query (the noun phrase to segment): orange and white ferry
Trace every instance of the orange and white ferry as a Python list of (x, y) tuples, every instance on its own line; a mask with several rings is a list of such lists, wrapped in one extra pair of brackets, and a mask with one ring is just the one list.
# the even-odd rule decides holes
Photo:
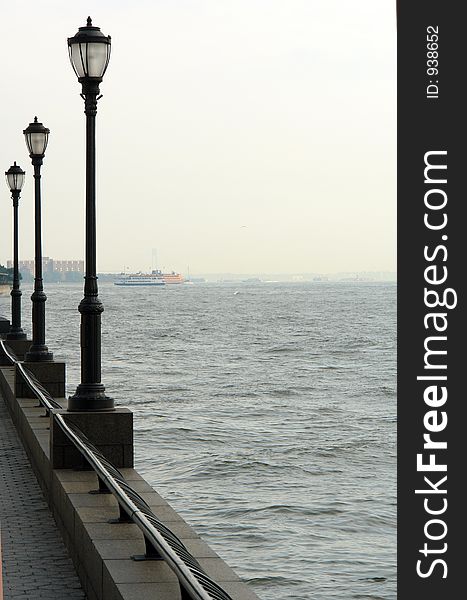
[(128, 274), (122, 274), (114, 283), (114, 285), (121, 286), (165, 286), (165, 282), (160, 276), (153, 274), (146, 274), (139, 272), (140, 273)]
[(152, 270), (152, 273), (144, 273), (140, 272), (131, 274), (126, 274), (122, 273), (118, 279), (114, 283), (114, 285), (121, 286), (164, 286), (167, 284), (180, 284), (184, 283), (184, 279), (182, 275), (174, 272), (168, 273), (164, 273), (160, 270)]
[(180, 284), (184, 283), (184, 279), (182, 275), (173, 271), (170, 273), (164, 273), (160, 270), (153, 270), (151, 275), (156, 275), (164, 280), (166, 284)]

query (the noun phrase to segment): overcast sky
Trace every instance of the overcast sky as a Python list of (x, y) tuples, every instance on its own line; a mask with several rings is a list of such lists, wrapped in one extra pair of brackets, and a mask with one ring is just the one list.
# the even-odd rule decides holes
[[(153, 249), (157, 249), (159, 267), (195, 272), (278, 273), (395, 270), (395, 2), (391, 0), (107, 0), (83, 2), (16, 0), (2, 5), (2, 70), (0, 167), (5, 171), (15, 159), (28, 173), (20, 205), (20, 259), (34, 258), (32, 168), (21, 132), (36, 115), (51, 131), (43, 168), (43, 254), (58, 259), (76, 259), (84, 256), (85, 119), (79, 85), (69, 62), (66, 41), (91, 14), (94, 24), (112, 37), (112, 53), (98, 108), (98, 271), (145, 270), (151, 266)], [(0, 189), (0, 264), (11, 258), (11, 200), (5, 183)]]

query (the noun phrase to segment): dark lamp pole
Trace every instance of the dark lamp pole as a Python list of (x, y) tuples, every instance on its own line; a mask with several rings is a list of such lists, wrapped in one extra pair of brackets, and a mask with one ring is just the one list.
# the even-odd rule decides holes
[(53, 361), (53, 354), (48, 349), (45, 343), (45, 303), (47, 298), (43, 290), (42, 265), (41, 216), (41, 169), (50, 131), (35, 117), (33, 122), (23, 131), (34, 171), (35, 189), (35, 269), (34, 290), (31, 297), (32, 303), (32, 344), (25, 356), (25, 362)]
[(105, 388), (101, 381), (101, 315), (104, 308), (98, 297), (98, 291), (96, 261), (96, 159), (95, 126), (97, 110), (97, 103), (100, 97), (99, 85), (107, 68), (110, 56), (111, 38), (103, 34), (98, 27), (93, 26), (89, 16), (86, 27), (80, 27), (78, 33), (73, 37), (68, 39), (70, 61), (82, 87), (82, 96), (85, 104), (86, 126), (86, 224), (84, 297), (78, 306), (81, 317), (81, 382), (78, 386), (74, 395), (68, 399), (68, 411), (85, 411), (114, 410), (114, 400), (105, 395)]
[(23, 331), (21, 325), (21, 296), (18, 260), (18, 210), (20, 194), (24, 183), (25, 173), (15, 162), (5, 173), (8, 186), (10, 190), (13, 203), (13, 229), (14, 233), (13, 254), (13, 263), (14, 267), (13, 280), (13, 284), (11, 292), (11, 304), (12, 322), (10, 331), (7, 335), (7, 339), (14, 340), (25, 339), (26, 335)]

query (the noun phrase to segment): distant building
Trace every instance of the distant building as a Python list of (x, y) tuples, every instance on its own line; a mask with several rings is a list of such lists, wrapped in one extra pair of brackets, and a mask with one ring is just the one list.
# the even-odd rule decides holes
[(66, 272), (76, 272), (84, 274), (84, 260), (55, 260), (57, 261), (52, 261), (53, 265), (53, 271), (61, 273)]
[[(42, 267), (44, 279), (50, 281), (73, 281), (80, 280), (84, 274), (84, 260), (55, 260), (49, 257), (42, 257)], [(19, 269), (26, 281), (34, 277), (35, 265), (35, 260), (19, 260)], [(8, 260), (6, 265), (10, 268), (13, 267), (13, 261)]]

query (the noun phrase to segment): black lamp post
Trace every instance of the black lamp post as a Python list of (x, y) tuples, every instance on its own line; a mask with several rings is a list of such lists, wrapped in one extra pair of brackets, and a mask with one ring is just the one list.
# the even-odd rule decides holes
[(42, 267), (41, 217), (41, 168), (48, 141), (50, 130), (37, 121), (37, 116), (23, 132), (34, 170), (35, 190), (35, 268), (34, 291), (31, 297), (32, 303), (32, 344), (25, 356), (25, 362), (53, 361), (53, 356), (45, 344), (45, 303), (47, 298), (43, 290)]
[(11, 292), (11, 303), (12, 322), (10, 331), (7, 335), (7, 339), (14, 340), (25, 339), (26, 335), (23, 331), (21, 325), (21, 296), (18, 261), (18, 209), (20, 194), (24, 183), (25, 173), (15, 162), (5, 173), (8, 186), (11, 192), (14, 213), (13, 218), (14, 243), (13, 244), (13, 263), (14, 267), (13, 278), (13, 286)]
[(79, 306), (81, 317), (81, 381), (74, 395), (68, 400), (68, 410), (114, 410), (114, 401), (105, 395), (105, 388), (101, 381), (101, 314), (104, 308), (98, 297), (96, 261), (96, 239), (95, 132), (95, 123), (97, 111), (97, 102), (100, 97), (99, 85), (107, 68), (110, 56), (111, 38), (103, 34), (98, 27), (93, 26), (89, 16), (86, 27), (80, 27), (78, 33), (73, 37), (68, 39), (70, 61), (82, 87), (82, 96), (85, 104), (86, 124), (86, 225), (84, 297)]

